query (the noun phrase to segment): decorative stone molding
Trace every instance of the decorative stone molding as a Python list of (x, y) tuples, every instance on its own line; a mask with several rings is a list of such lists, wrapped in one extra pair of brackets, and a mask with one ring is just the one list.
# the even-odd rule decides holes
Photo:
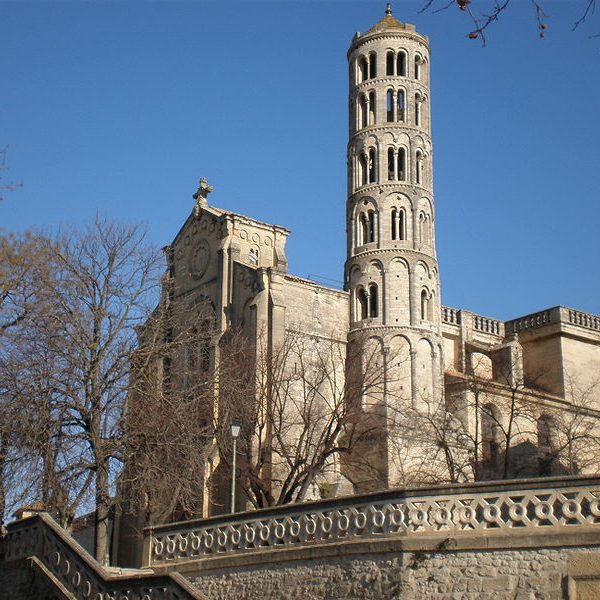
[(225, 554), (269, 548), (289, 548), (325, 543), (401, 537), (408, 538), (439, 536), (450, 537), (468, 534), (512, 533), (532, 535), (550, 531), (577, 531), (577, 527), (600, 526), (600, 480), (577, 478), (561, 480), (529, 480), (410, 490), (396, 490), (378, 494), (284, 507), (199, 521), (161, 526), (146, 531), (149, 566), (157, 566)]

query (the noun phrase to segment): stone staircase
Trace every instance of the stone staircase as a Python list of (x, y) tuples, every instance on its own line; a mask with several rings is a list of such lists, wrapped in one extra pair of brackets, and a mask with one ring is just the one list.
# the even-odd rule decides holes
[(102, 566), (91, 556), (47, 514), (42, 514), (10, 524), (0, 542), (0, 600), (76, 600), (80, 599), (101, 600), (207, 600), (205, 596), (178, 573), (156, 574), (152, 568), (128, 569)]

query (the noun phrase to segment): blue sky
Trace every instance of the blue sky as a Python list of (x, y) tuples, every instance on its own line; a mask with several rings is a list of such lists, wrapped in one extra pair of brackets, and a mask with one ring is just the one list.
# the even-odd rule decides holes
[[(382, 17), (386, 4), (377, 0), (302, 0), (254, 1), (217, 0), (188, 2), (0, 2), (0, 147), (7, 145), (10, 170), (2, 178), (24, 183), (23, 188), (5, 195), (0, 207), (0, 227), (7, 231), (89, 222), (97, 212), (119, 220), (146, 222), (152, 243), (163, 246), (171, 241), (191, 209), (199, 177), (206, 176), (215, 189), (210, 203), (291, 228), (287, 254), (292, 274), (317, 275), (341, 281), (345, 251), (347, 88), (346, 50), (355, 31), (364, 31)], [(393, 2), (394, 15), (430, 37), (432, 48), (432, 109), (437, 240), (444, 304), (507, 319), (561, 303), (600, 314), (599, 240), (600, 194), (600, 37), (600, 15), (593, 16), (580, 30), (571, 31), (581, 0), (546, 0), (549, 26), (545, 40), (539, 39), (530, 1), (518, 0), (488, 34), (487, 48), (465, 37), (470, 24), (457, 9), (419, 16), (420, 1)]]

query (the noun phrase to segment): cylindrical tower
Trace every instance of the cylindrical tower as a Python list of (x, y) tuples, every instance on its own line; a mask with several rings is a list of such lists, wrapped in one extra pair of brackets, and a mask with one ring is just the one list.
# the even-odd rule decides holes
[(442, 352), (439, 275), (435, 247), (429, 97), (429, 46), (427, 37), (416, 32), (414, 25), (400, 23), (394, 16), (388, 3), (385, 16), (364, 34), (357, 33), (348, 52), (349, 68), (349, 117), (346, 286), (350, 294), (350, 342), (367, 340), (366, 352), (381, 354), (382, 384), (363, 391), (362, 405), (365, 412), (378, 415), (383, 428), (378, 436), (377, 482), (386, 487), (399, 483), (398, 469), (394, 465), (397, 453), (403, 451), (402, 415), (419, 407), (433, 407), (443, 401)]

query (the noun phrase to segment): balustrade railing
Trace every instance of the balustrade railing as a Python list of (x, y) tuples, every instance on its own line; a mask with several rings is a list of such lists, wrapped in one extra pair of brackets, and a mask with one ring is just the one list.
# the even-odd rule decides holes
[(146, 529), (147, 557), (150, 565), (160, 565), (235, 552), (353, 540), (372, 539), (388, 535), (403, 536), (423, 536), (517, 531), (534, 533), (544, 530), (575, 529), (582, 526), (597, 526), (600, 534), (600, 479), (582, 481), (578, 478), (570, 481), (533, 480), (409, 490), (398, 490), (365, 496), (297, 505)]
[(473, 315), (473, 328), (478, 331), (498, 335), (501, 333), (501, 329), (502, 325), (500, 321), (486, 317), (478, 315)]
[(442, 322), (453, 324), (461, 324), (461, 310), (452, 308), (450, 307), (442, 306), (441, 312), (442, 314)]
[(600, 331), (600, 316), (595, 315), (588, 313), (581, 312), (573, 309), (564, 309), (568, 311), (568, 317), (569, 323), (597, 331)]
[(176, 573), (169, 575), (155, 575), (149, 570), (137, 570), (124, 574), (116, 575), (109, 570), (102, 567), (47, 515), (41, 514), (34, 517), (10, 524), (6, 533), (0, 540), (0, 570), (3, 562), (31, 559), (42, 564), (45, 569), (51, 573), (74, 598), (97, 600), (201, 600), (205, 597), (180, 575)]

